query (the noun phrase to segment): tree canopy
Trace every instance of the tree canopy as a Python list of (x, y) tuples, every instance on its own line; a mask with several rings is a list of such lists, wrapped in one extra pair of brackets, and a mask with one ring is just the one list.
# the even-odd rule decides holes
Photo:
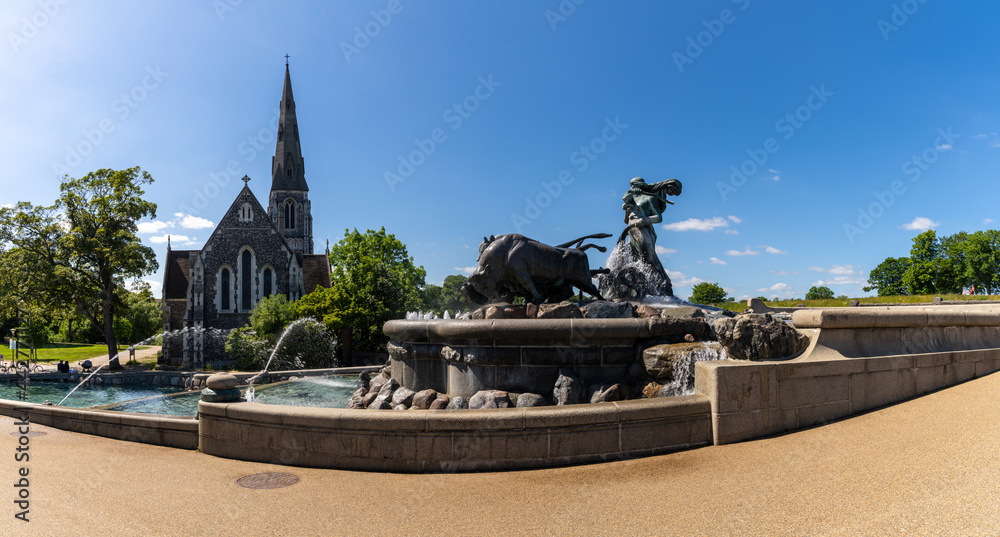
[(835, 294), (829, 287), (823, 286), (812, 286), (807, 292), (805, 296), (805, 300), (830, 299), (834, 298)]
[(876, 289), (878, 296), (896, 296), (908, 294), (907, 287), (904, 282), (904, 277), (910, 265), (910, 259), (906, 257), (898, 258), (888, 257), (874, 269), (870, 271), (868, 282), (870, 285), (863, 288), (866, 293)]
[(335, 333), (341, 334), (341, 344), (346, 352), (356, 351), (371, 352), (384, 350), (387, 340), (382, 332), (382, 326), (387, 320), (402, 318), (408, 310), (419, 310), (422, 304), (420, 292), (426, 273), (422, 266), (415, 265), (404, 244), (382, 228), (378, 231), (368, 230), (364, 233), (345, 229), (345, 237), (330, 248), (331, 288), (319, 288), (297, 301), (300, 314), (312, 316), (320, 320)]
[(727, 294), (725, 290), (716, 283), (710, 282), (702, 282), (697, 284), (693, 288), (693, 292), (690, 298), (690, 302), (698, 304), (718, 304), (727, 301)]
[[(121, 304), (120, 290), (128, 279), (135, 281), (158, 268), (153, 249), (143, 245), (136, 235), (138, 219), (155, 217), (156, 205), (143, 199), (143, 185), (153, 182), (152, 176), (137, 167), (122, 170), (100, 169), (77, 179), (65, 177), (60, 186), (60, 196), (52, 206), (36, 206), (23, 201), (10, 208), (0, 208), (0, 248), (6, 248), (0, 281), (9, 300), (21, 301), (23, 306), (33, 305), (45, 308), (71, 308), (85, 316), (104, 334), (110, 356), (117, 355), (117, 340), (114, 328), (115, 311)], [(118, 370), (121, 366), (115, 358), (109, 368)]]

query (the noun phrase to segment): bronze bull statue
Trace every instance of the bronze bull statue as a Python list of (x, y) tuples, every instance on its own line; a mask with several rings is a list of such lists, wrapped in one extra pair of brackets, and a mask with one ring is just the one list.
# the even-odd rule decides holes
[(591, 244), (582, 244), (584, 240), (594, 238), (608, 238), (611, 234), (598, 234), (590, 235), (556, 246), (551, 246), (517, 234), (505, 234), (484, 239), (479, 248), (478, 267), (462, 287), (462, 293), (469, 302), (480, 305), (495, 302), (512, 302), (518, 295), (536, 304), (566, 300), (574, 294), (574, 286), (598, 299), (604, 300), (591, 281), (596, 274), (608, 273), (606, 270), (591, 270), (585, 251), (591, 247), (605, 253), (606, 248)]

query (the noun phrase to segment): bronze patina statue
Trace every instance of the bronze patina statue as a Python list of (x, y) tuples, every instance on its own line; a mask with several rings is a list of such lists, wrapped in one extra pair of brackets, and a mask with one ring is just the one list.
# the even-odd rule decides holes
[(656, 236), (654, 225), (662, 222), (662, 214), (668, 204), (673, 204), (666, 196), (676, 196), (681, 193), (682, 185), (677, 179), (670, 179), (648, 185), (642, 177), (635, 177), (630, 182), (630, 187), (623, 197), (623, 209), (625, 213), (625, 222), (628, 226), (619, 239), (620, 243), (628, 235), (631, 248), (636, 255), (647, 262), (653, 269), (665, 278), (668, 276), (659, 260), (655, 248)]

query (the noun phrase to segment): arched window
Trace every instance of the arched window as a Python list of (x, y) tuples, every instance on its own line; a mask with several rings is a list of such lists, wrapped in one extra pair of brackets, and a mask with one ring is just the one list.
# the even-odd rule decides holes
[(283, 126), (279, 126), (278, 136), (278, 140), (279, 142), (283, 140)]
[(270, 296), (272, 293), (272, 272), (270, 268), (265, 268), (263, 272), (263, 296)]
[(251, 299), (252, 295), (251, 288), (251, 255), (249, 250), (244, 250), (242, 254), (241, 265), (241, 309), (249, 310), (252, 303)]
[(221, 302), (220, 300), (221, 310), (226, 311), (230, 309), (230, 272), (228, 268), (223, 268), (221, 274), (221, 281), (220, 285), (221, 289)]
[(295, 204), (293, 200), (288, 200), (285, 205), (285, 229), (295, 229)]

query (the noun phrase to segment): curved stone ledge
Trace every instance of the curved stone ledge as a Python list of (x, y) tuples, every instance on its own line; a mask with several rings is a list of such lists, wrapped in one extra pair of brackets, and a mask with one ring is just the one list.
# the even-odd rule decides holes
[(794, 312), (793, 319), (796, 328), (809, 333), (811, 344), (804, 354), (792, 360), (776, 362), (701, 362), (696, 365), (696, 392), (707, 396), (712, 402), (714, 443), (722, 445), (817, 425), (899, 402), (1000, 370), (1000, 315), (990, 307), (939, 307), (826, 309)]
[(697, 339), (704, 339), (708, 334), (705, 319), (677, 319), (655, 317), (649, 318), (615, 319), (535, 319), (513, 320), (395, 320), (386, 322), (382, 331), (394, 342), (433, 343), (462, 345), (483, 344), (498, 346), (520, 344), (559, 344), (573, 346), (590, 346), (616, 342), (626, 345), (633, 344), (636, 340), (654, 337), (681, 337), (689, 333)]
[(30, 423), (44, 425), (59, 429), (116, 439), (192, 450), (198, 448), (198, 432), (199, 424), (197, 419), (90, 409), (79, 409), (4, 400), (0, 400), (0, 414), (17, 418), (28, 417)]
[(527, 469), (628, 458), (681, 450), (711, 444), (710, 404), (706, 396), (692, 396), (595, 404), (515, 409), (387, 412), (329, 409), (315, 409), (247, 403), (199, 403), (201, 452), (241, 460), (327, 468), (407, 472)]

